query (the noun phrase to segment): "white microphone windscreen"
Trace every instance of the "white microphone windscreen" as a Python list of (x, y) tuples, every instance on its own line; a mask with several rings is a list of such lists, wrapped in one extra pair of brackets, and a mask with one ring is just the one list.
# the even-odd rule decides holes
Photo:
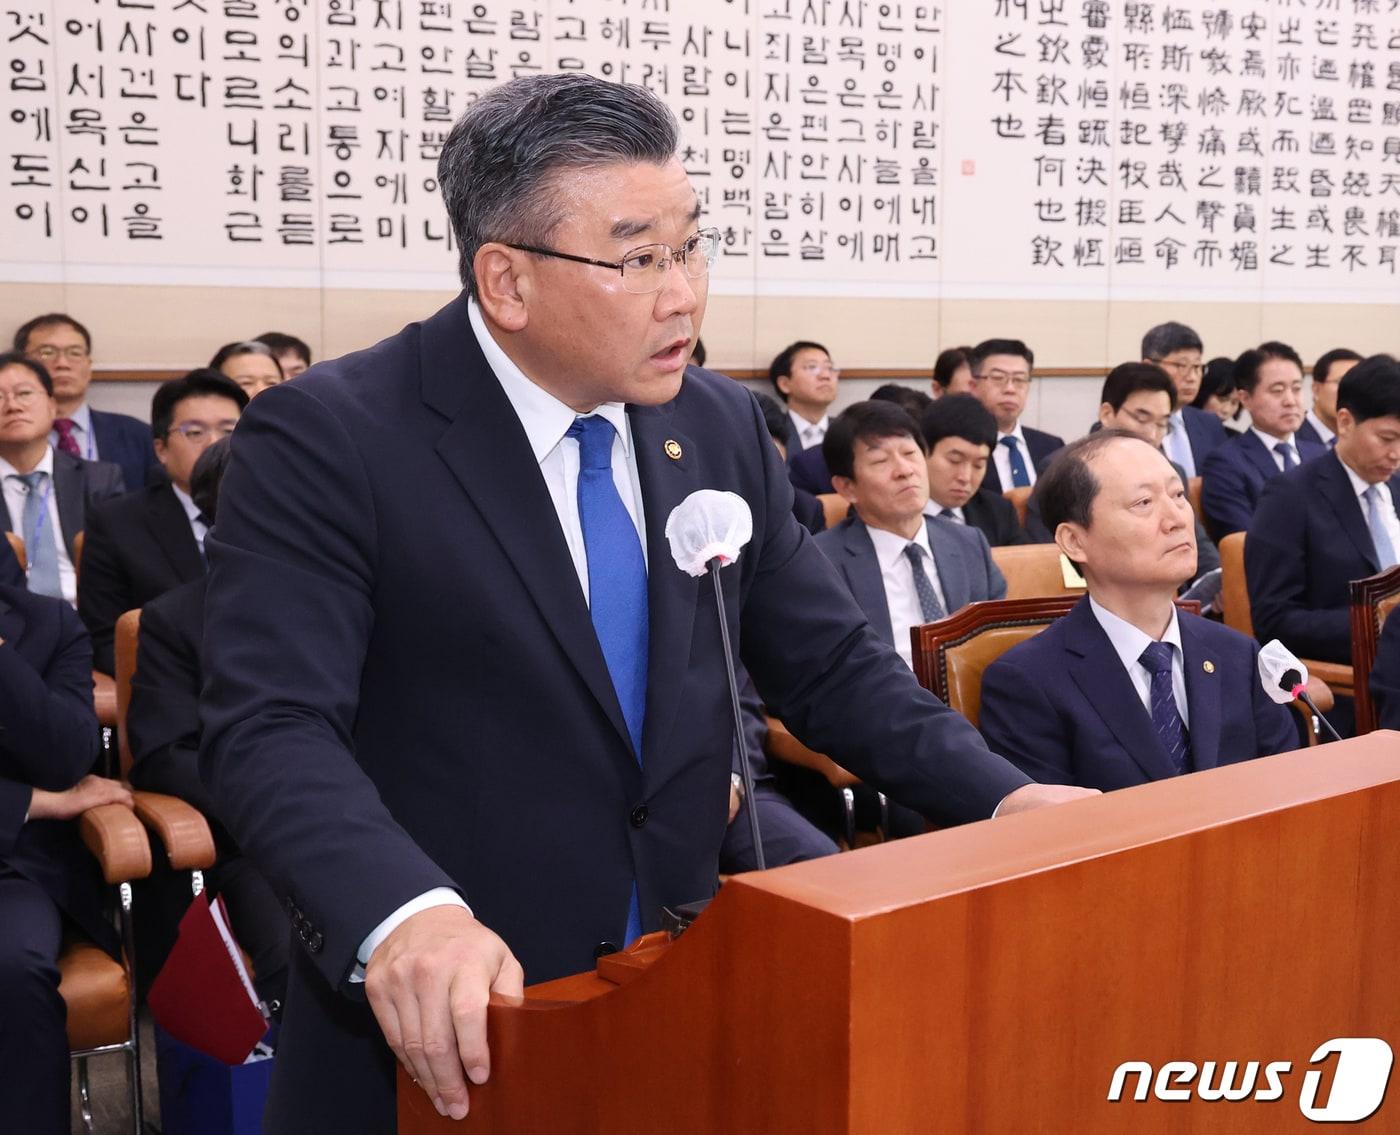
[(1283, 680), (1288, 671), (1295, 671), (1298, 676), (1294, 685), (1306, 685), (1309, 676), (1306, 666), (1279, 641), (1275, 639), (1261, 647), (1258, 657), (1258, 671), (1262, 686), (1269, 697), (1278, 704), (1288, 704), (1294, 700), (1291, 688), (1283, 689)]
[(736, 493), (703, 488), (692, 493), (670, 512), (664, 531), (677, 567), (695, 577), (705, 575), (710, 561), (718, 557), (723, 567), (735, 561), (752, 536), (753, 524), (751, 511), (746, 501)]

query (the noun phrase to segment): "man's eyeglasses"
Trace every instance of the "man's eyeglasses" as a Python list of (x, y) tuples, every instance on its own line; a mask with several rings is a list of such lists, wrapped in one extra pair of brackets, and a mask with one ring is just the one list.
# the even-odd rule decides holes
[(973, 375), (974, 379), (978, 381), (984, 381), (993, 386), (1000, 387), (1009, 387), (1019, 390), (1027, 390), (1031, 382), (1030, 374), (1016, 374), (993, 370), (981, 375)]
[(24, 386), (10, 392), (0, 391), (0, 408), (9, 403), (21, 408), (27, 407), (45, 393), (37, 386)]
[(512, 248), (530, 253), (609, 269), (620, 273), (625, 291), (634, 294), (649, 294), (660, 290), (674, 262), (679, 262), (688, 278), (697, 279), (705, 276), (717, 257), (721, 238), (719, 230), (712, 228), (698, 231), (677, 247), (659, 243), (641, 246), (630, 251), (617, 263), (575, 255), (543, 247), (519, 244), (507, 244)]
[(83, 346), (73, 346), (61, 348), (46, 345), (35, 348), (27, 352), (29, 356), (47, 364), (52, 362), (61, 356), (71, 361), (78, 362), (89, 358), (89, 350)]
[(226, 423), (213, 427), (197, 423), (183, 423), (171, 426), (171, 432), (180, 434), (187, 442), (196, 445), (221, 440), (230, 436), (234, 432), (235, 424)]
[(1150, 360), (1160, 367), (1171, 369), (1179, 375), (1186, 375), (1199, 377), (1204, 375), (1204, 365), (1200, 363), (1191, 363), (1180, 361), (1173, 361), (1165, 359)]

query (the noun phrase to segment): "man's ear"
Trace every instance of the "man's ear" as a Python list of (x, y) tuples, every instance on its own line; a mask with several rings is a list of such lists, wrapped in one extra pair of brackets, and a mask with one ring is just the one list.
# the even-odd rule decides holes
[(791, 378), (787, 375), (780, 375), (775, 380), (775, 384), (778, 390), (785, 396), (790, 395)]
[(1341, 408), (1336, 411), (1336, 433), (1339, 439), (1348, 437), (1357, 424), (1354, 414), (1347, 408)]
[(835, 491), (850, 504), (855, 505), (857, 501), (857, 494), (854, 480), (843, 476), (831, 476), (832, 484)]
[(1074, 522), (1067, 522), (1060, 523), (1054, 534), (1055, 542), (1063, 554), (1074, 563), (1082, 567), (1087, 558), (1083, 542), (1084, 530), (1082, 526)]
[(473, 260), (473, 270), (476, 286), (476, 299), (483, 313), (494, 324), (509, 332), (522, 331), (528, 324), (528, 302), (533, 290), (533, 280), (528, 255), (498, 242), (489, 242), (479, 248)]
[(1098, 411), (1098, 420), (1101, 426), (1108, 429), (1115, 413), (1111, 404), (1107, 402), (1102, 402)]

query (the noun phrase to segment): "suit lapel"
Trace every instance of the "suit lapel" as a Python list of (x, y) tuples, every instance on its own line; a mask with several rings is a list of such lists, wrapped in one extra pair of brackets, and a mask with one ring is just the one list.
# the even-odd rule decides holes
[(151, 491), (145, 518), (153, 537), (153, 543), (161, 549), (179, 579), (186, 581), (201, 577), (205, 569), (189, 520), (171, 485), (167, 483)]
[(1067, 614), (1065, 640), (1069, 673), (1087, 701), (1108, 727), (1123, 749), (1152, 781), (1176, 776), (1176, 769), (1156, 734), (1149, 714), (1110, 641), (1092, 613), (1087, 595)]
[(856, 517), (842, 523), (847, 524), (844, 541), (847, 554), (842, 567), (853, 597), (864, 611), (874, 631), (888, 644), (894, 645), (894, 637), (877, 553), (865, 525)]
[(1346, 533), (1374, 573), (1380, 568), (1367, 518), (1339, 458), (1332, 452), (1320, 458), (1318, 488)]
[(53, 494), (58, 519), (70, 560), (74, 557), (74, 538), (84, 528), (85, 480), (83, 467), (80, 461), (65, 453), (54, 451)]
[(1241, 447), (1247, 460), (1266, 482), (1279, 474), (1279, 470), (1273, 456), (1258, 437), (1252, 431), (1242, 435)]
[(1214, 664), (1208, 672), (1205, 663), (1215, 661), (1200, 640), (1197, 621), (1186, 613), (1178, 612), (1178, 623), (1181, 634), (1184, 672), (1190, 718), (1189, 728), (1192, 768), (1197, 771), (1218, 766), (1220, 756), (1219, 748), (1222, 723), (1221, 676)]
[(940, 525), (932, 518), (927, 518), (925, 522), (935, 563), (944, 594), (946, 613), (950, 614), (964, 606), (970, 601), (970, 583), (966, 566), (951, 540), (939, 531)]
[(530, 595), (542, 621), (593, 694), (629, 751), (633, 746), (551, 498), (523, 428), (470, 329), (465, 300), (461, 296), (422, 325), (420, 364), (424, 402), (450, 420), (434, 448), (478, 511)]
[(12, 646), (16, 644), (21, 640), (26, 624), (23, 616), (18, 609), (0, 599), (0, 640)]

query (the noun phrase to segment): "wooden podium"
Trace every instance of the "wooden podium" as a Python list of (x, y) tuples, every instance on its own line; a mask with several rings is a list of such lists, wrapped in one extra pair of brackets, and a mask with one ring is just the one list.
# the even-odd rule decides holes
[[(400, 1135), (672, 1132), (747, 1135), (934, 1132), (1021, 1133), (1281, 1132), (1318, 1130), (1299, 1108), (1307, 1071), (1320, 1072), (1314, 1106), (1325, 1106), (1339, 1056), (1310, 1063), (1316, 1049), (1333, 1038), (1375, 1037), (1400, 1045), (1400, 733), (1378, 732), (1364, 738), (1237, 765), (731, 880), (698, 921), (674, 944), (655, 934), (591, 973), (531, 987), (523, 1001), (490, 1008), (491, 1081), (473, 1092), (466, 1122), (445, 1121), (400, 1070)], [(1162, 1081), (1189, 1100), (1133, 1099), (1141, 1075), (1127, 1075), (1121, 1102), (1107, 1100), (1116, 1068), (1124, 1061), (1205, 1063), (1248, 1062), (1266, 1063), (1288, 1061), (1281, 1100), (1202, 1101), (1195, 1093), (1200, 1077)], [(1400, 1131), (1400, 1099), (1387, 1099), (1360, 1130)]]

